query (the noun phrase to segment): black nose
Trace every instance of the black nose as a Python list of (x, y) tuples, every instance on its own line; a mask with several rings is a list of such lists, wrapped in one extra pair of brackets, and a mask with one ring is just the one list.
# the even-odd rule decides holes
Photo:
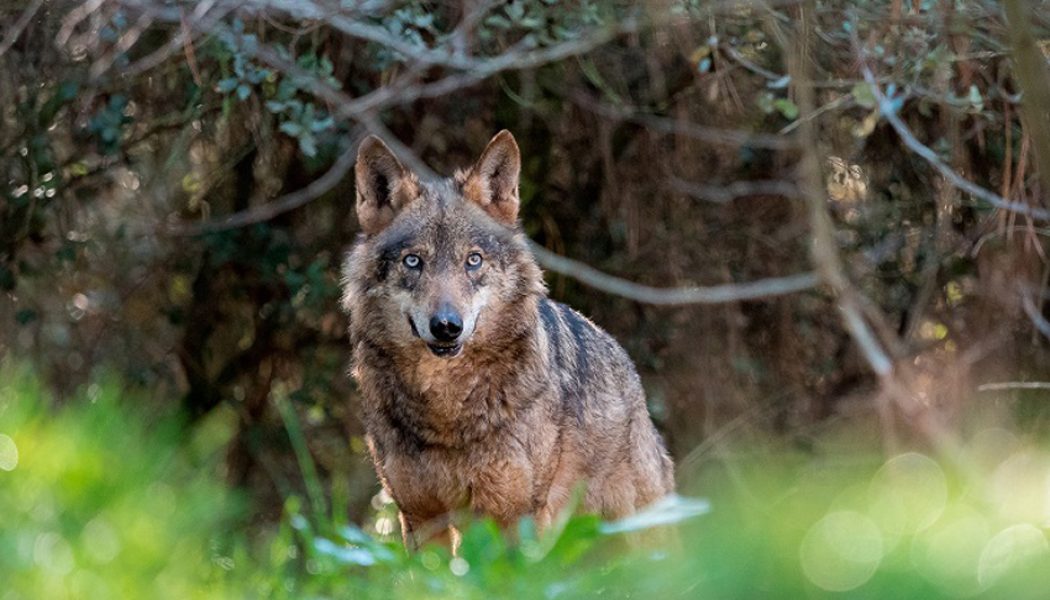
[(461, 317), (455, 310), (448, 306), (442, 306), (431, 318), (429, 324), (430, 332), (438, 341), (445, 342), (452, 342), (456, 340), (462, 331), (463, 326)]

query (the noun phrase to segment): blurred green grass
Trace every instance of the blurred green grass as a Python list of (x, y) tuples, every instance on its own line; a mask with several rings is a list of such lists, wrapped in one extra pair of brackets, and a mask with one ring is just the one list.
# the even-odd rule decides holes
[[(690, 491), (704, 495), (705, 501), (676, 498), (637, 517), (617, 523), (603, 523), (590, 515), (567, 518), (540, 535), (527, 520), (508, 541), (490, 521), (475, 521), (465, 531), (458, 557), (438, 546), (407, 554), (389, 529), (378, 539), (345, 519), (345, 508), (330, 499), (315, 472), (293, 409), (276, 398), (309, 491), (308, 498), (287, 497), (279, 524), (252, 523), (250, 502), (222, 483), (221, 456), (229, 434), (215, 422), (191, 429), (174, 415), (160, 418), (136, 411), (136, 398), (117, 381), (102, 379), (61, 404), (50, 397), (28, 370), (6, 366), (0, 372), (0, 598), (438, 598), (543, 597), (720, 598), (848, 596), (852, 598), (1043, 597), (1050, 560), (1045, 528), (1050, 522), (1050, 457), (1044, 449), (1002, 429), (975, 434), (948, 466), (924, 454), (909, 451), (886, 460), (873, 448), (803, 453), (771, 446), (741, 451), (690, 474)], [(392, 507), (379, 501), (375, 521), (392, 518)]]

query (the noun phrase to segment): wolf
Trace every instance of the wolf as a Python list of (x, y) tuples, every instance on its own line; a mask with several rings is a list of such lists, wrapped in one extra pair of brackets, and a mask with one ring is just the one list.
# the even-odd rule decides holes
[(380, 139), (371, 135), (360, 143), (355, 169), (357, 215), (361, 231), (343, 266), (343, 308), (348, 312), (353, 372), (362, 396), (361, 415), (378, 479), (399, 507), (404, 544), (411, 549), (436, 536), (456, 546), (454, 515), (473, 514), (493, 518), (504, 530), (529, 515), (541, 531), (567, 509), (578, 487), (581, 510), (610, 519), (623, 517), (674, 491), (673, 463), (649, 415), (640, 379), (627, 353), (613, 338), (577, 311), (548, 298), (542, 275), (518, 223), (521, 153), (511, 132), (504, 130), (493, 137), (475, 164), (447, 179), (426, 182), (405, 167)]

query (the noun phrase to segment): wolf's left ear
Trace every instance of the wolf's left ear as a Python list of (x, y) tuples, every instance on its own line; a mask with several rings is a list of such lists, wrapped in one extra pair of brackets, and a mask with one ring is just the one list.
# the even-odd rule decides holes
[(386, 227), (402, 209), (418, 197), (419, 191), (415, 176), (403, 166), (390, 149), (377, 136), (369, 135), (360, 144), (355, 167), (356, 191), (357, 195), (356, 206), (358, 220), (364, 232), (369, 235), (377, 233)]
[(519, 148), (512, 134), (507, 130), (502, 130), (492, 138), (479, 159), (468, 172), (463, 185), (463, 192), (465, 197), (481, 206), (491, 217), (507, 225), (515, 225), (519, 207), (519, 182), (521, 163)]

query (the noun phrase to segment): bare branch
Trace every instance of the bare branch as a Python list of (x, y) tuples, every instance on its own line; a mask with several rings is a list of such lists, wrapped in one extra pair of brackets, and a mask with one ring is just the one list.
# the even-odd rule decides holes
[(570, 277), (592, 288), (642, 303), (660, 305), (714, 304), (767, 298), (799, 292), (814, 288), (820, 281), (815, 273), (804, 273), (785, 277), (771, 278), (744, 283), (737, 283), (704, 287), (694, 286), (674, 288), (660, 288), (643, 285), (609, 275), (580, 262), (559, 255), (531, 241), (530, 248), (539, 263), (548, 270)]
[(43, 0), (34, 0), (32, 4), (28, 7), (14, 24), (5, 32), (3, 37), (0, 41), (0, 56), (2, 56), (10, 49), (43, 4)]
[(218, 219), (197, 224), (175, 226), (165, 232), (171, 235), (190, 236), (218, 232), (263, 222), (307, 204), (335, 187), (353, 166), (356, 156), (356, 145), (351, 145), (335, 162), (326, 173), (303, 188), (285, 195), (271, 202), (255, 206)]
[(104, 0), (87, 0), (75, 9), (70, 11), (62, 21), (62, 25), (56, 37), (56, 43), (60, 46), (65, 45), (73, 33), (77, 26), (102, 6)]

